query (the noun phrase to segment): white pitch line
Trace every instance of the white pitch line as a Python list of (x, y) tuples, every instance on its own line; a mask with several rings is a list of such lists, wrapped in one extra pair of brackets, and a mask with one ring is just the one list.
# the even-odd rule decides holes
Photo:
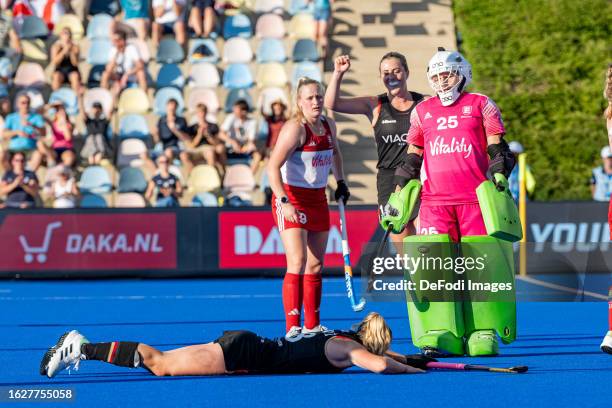
[[(139, 295), (95, 296), (56, 296), (34, 297), (0, 297), (0, 301), (29, 301), (36, 300), (66, 301), (107, 300), (187, 300), (210, 299), (240, 299), (263, 298), (281, 298), (282, 294), (229, 295), (219, 294), (221, 295), (155, 295), (151, 296)], [(322, 297), (347, 297), (346, 293), (327, 293)]]
[(607, 296), (594, 292), (583, 290), (578, 290), (573, 288), (552, 283), (543, 281), (533, 278), (527, 276), (523, 276), (517, 275), (516, 278), (523, 281), (537, 285), (561, 291), (578, 295), (581, 294), (598, 299), (608, 300)]

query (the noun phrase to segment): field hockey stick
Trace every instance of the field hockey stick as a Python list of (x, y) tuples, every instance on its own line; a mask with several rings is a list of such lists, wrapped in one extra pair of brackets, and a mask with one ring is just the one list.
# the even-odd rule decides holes
[(344, 204), (341, 198), (338, 202), (337, 201), (340, 217), (340, 224), (342, 239), (342, 249), (344, 264), (345, 281), (347, 292), (353, 311), (358, 312), (363, 310), (366, 302), (362, 297), (357, 305), (355, 293), (353, 287), (353, 274), (350, 259), (350, 249), (348, 243), (347, 231)]
[(528, 371), (528, 366), (518, 366), (507, 368), (488, 367), (488, 366), (477, 365), (458, 363), (432, 362), (427, 363), (427, 368), (430, 369), (456, 370), (461, 371), (483, 371), (488, 372), (507, 373), (511, 373), (515, 374), (520, 373), (524, 373)]
[(393, 228), (393, 224), (389, 224), (389, 225), (382, 239), (379, 243), (375, 253), (370, 259), (368, 265), (368, 279), (367, 292), (369, 293), (373, 288), (374, 277), (372, 272), (374, 260), (380, 257), (384, 248), (384, 246)]

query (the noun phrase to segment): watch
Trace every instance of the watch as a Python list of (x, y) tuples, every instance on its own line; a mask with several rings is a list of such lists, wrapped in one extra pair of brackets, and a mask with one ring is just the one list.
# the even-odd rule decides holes
[(280, 197), (280, 200), (281, 204), (285, 204), (289, 203), (289, 200), (287, 196), (284, 196)]

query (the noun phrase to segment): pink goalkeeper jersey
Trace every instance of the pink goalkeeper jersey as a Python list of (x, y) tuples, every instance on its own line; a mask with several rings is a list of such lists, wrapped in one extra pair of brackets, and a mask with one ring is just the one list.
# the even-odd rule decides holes
[(476, 188), (485, 180), (488, 166), (487, 143), (487, 136), (504, 134), (505, 130), (499, 110), (493, 101), (484, 95), (473, 93), (463, 93), (453, 105), (446, 107), (442, 106), (438, 97), (433, 97), (418, 104), (411, 114), (411, 125), (408, 135), (408, 143), (424, 148), (424, 159), (420, 177), (423, 183), (422, 199), (423, 205), (443, 205), (477, 203)]

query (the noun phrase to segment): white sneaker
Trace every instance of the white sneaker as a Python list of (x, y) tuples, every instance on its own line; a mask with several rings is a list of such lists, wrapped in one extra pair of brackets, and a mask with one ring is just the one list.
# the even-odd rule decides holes
[(612, 354), (612, 331), (608, 331), (602, 342), (601, 347), (600, 345), (601, 350), (609, 354)]
[(302, 329), (302, 333), (306, 334), (313, 333), (317, 333), (325, 331), (329, 330), (328, 329), (328, 328), (320, 324), (316, 326), (310, 329), (309, 329), (304, 326)]
[(76, 330), (73, 330), (61, 336), (57, 343), (46, 352), (40, 364), (40, 375), (46, 375), (50, 378), (54, 377), (57, 373), (73, 365), (75, 370), (78, 370), (79, 364), (81, 359), (85, 359), (85, 355), (82, 354), (81, 349), (82, 344), (89, 343), (87, 339)]
[(288, 332), (286, 333), (285, 338), (288, 339), (298, 336), (302, 332), (302, 328), (299, 326), (292, 326)]

